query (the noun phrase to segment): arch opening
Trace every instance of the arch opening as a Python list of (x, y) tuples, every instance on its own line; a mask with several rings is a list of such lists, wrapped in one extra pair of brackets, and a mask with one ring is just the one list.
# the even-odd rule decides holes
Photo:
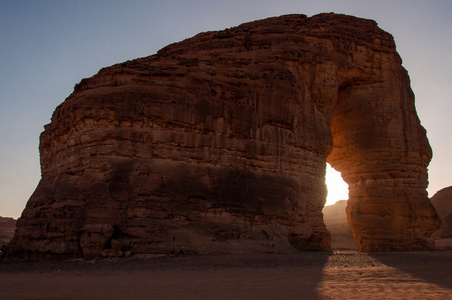
[(342, 178), (341, 173), (337, 171), (328, 163), (326, 165), (326, 170), (325, 181), (327, 188), (327, 195), (326, 202), (325, 206), (333, 205), (337, 202), (343, 200), (348, 200), (348, 185)]
[(348, 197), (348, 184), (341, 178), (341, 173), (337, 171), (327, 162), (326, 167), (325, 182), (327, 189), (327, 200), (323, 210), (324, 222), (327, 229), (331, 236), (331, 245), (332, 249), (340, 249), (357, 250), (358, 246), (354, 242), (351, 229), (347, 221), (346, 208)]

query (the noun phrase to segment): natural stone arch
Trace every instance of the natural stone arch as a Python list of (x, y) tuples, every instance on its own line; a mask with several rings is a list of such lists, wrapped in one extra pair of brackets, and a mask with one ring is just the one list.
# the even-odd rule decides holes
[(424, 249), (434, 246), (427, 240), (418, 236), (430, 236), (437, 223), (435, 213), (432, 209), (425, 190), (428, 184), (427, 177), (427, 167), (431, 157), (431, 150), (414, 108), (414, 95), (409, 88), (409, 79), (406, 72), (392, 73), (382, 77), (373, 76), (373, 80), (361, 80), (356, 74), (351, 81), (346, 79), (339, 89), (334, 113), (331, 124), (334, 147), (327, 160), (335, 169), (339, 170), (349, 186), (349, 198), (347, 208), (348, 222), (353, 231), (354, 239), (361, 251), (382, 251), (400, 249)]
[(342, 15), (322, 14), (309, 18), (303, 15), (292, 15), (253, 22), (218, 32), (207, 32), (164, 48), (154, 55), (105, 68), (93, 77), (82, 80), (67, 99), (56, 109), (40, 140), (42, 179), (17, 223), (18, 229), (5, 254), (22, 258), (59, 257), (96, 257), (129, 253), (285, 252), (305, 250), (330, 250), (330, 238), (322, 218), (322, 209), (326, 201), (325, 166), (327, 160), (342, 174), (350, 189), (349, 220), (358, 246), (364, 251), (403, 249), (429, 249), (430, 234), (439, 226), (438, 218), (426, 195), (427, 177), (426, 168), (431, 156), (430, 148), (417, 116), (407, 74), (396, 51), (392, 36), (378, 28), (375, 22)]

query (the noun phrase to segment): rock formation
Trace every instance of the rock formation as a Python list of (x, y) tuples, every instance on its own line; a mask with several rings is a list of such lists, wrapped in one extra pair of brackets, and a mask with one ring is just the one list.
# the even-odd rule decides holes
[(4, 217), (0, 217), (0, 249), (4, 246), (13, 238), (15, 230), (16, 230), (16, 220), (13, 218)]
[(341, 200), (331, 205), (326, 205), (323, 209), (324, 222), (329, 233), (331, 237), (331, 247), (334, 249), (358, 249), (354, 241), (351, 229), (348, 224), (346, 212), (347, 200)]
[(304, 15), (289, 15), (252, 22), (218, 32), (207, 32), (164, 48), (154, 55), (111, 66), (76, 85), (73, 92), (55, 111), (40, 140), (42, 178), (18, 222), (18, 231), (8, 247), (8, 255), (21, 258), (58, 257), (98, 257), (103, 253), (149, 253), (278, 252), (330, 249), (330, 238), (322, 218), (326, 192), (324, 180), (326, 161), (341, 172), (350, 189), (347, 213), (356, 243), (362, 251), (426, 249), (432, 246), (429, 237), (440, 224), (427, 195), (427, 166), (431, 158), (430, 146), (416, 113), (408, 74), (402, 66), (392, 36), (380, 29), (374, 21), (342, 15), (322, 14), (308, 18)]
[(440, 218), (441, 222), (441, 226), (438, 233), (441, 238), (452, 238), (452, 186), (443, 189), (439, 191), (432, 197), (430, 199), (438, 214)]

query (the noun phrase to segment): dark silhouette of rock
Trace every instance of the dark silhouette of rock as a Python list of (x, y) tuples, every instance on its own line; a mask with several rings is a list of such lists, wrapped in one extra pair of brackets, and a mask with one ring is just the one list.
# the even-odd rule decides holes
[(16, 230), (16, 220), (13, 218), (4, 217), (0, 217), (0, 249), (4, 246), (13, 238), (15, 230)]
[(441, 226), (438, 233), (441, 238), (452, 238), (452, 186), (443, 189), (439, 191), (432, 197), (430, 199), (438, 214), (441, 220)]
[(327, 229), (331, 236), (331, 247), (334, 249), (357, 249), (357, 246), (353, 240), (352, 230), (348, 224), (346, 212), (347, 200), (341, 200), (331, 205), (325, 206), (323, 209), (324, 221)]
[(323, 222), (322, 213), (326, 195), (324, 179), (326, 160), (341, 173), (350, 190), (347, 212), (355, 241), (362, 251), (427, 249), (433, 245), (429, 235), (439, 227), (439, 219), (427, 196), (427, 166), (431, 158), (431, 149), (416, 112), (408, 74), (402, 66), (392, 36), (380, 29), (374, 21), (336, 14), (321, 14), (309, 18), (304, 15), (289, 15), (252, 22), (218, 32), (207, 32), (164, 48), (154, 55), (111, 66), (77, 84), (73, 92), (55, 111), (40, 140), (42, 178), (18, 222), (18, 231), (6, 250), (8, 255), (21, 258), (66, 257), (96, 258), (113, 252), (115, 257), (127, 253), (281, 252), (330, 249), (330, 237)]

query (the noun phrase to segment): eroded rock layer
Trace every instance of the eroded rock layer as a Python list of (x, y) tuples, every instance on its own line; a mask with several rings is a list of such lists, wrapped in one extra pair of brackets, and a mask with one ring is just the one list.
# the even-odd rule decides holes
[(105, 253), (119, 255), (134, 253), (284, 252), (313, 249), (330, 249), (330, 238), (321, 217), (326, 195), (324, 179), (326, 160), (342, 173), (350, 188), (348, 213), (355, 240), (362, 251), (429, 248), (429, 236), (438, 226), (437, 216), (427, 197), (427, 166), (431, 157), (431, 150), (416, 113), (408, 76), (396, 51), (392, 36), (378, 28), (374, 21), (333, 14), (322, 14), (309, 18), (304, 15), (289, 15), (249, 23), (219, 32), (207, 32), (164, 48), (155, 55), (130, 61), (100, 70), (98, 74), (79, 83), (72, 94), (55, 110), (50, 124), (45, 126), (40, 145), (42, 178), (17, 224), (18, 230), (8, 249), (10, 255), (26, 258), (43, 257), (77, 257), (96, 258)]

